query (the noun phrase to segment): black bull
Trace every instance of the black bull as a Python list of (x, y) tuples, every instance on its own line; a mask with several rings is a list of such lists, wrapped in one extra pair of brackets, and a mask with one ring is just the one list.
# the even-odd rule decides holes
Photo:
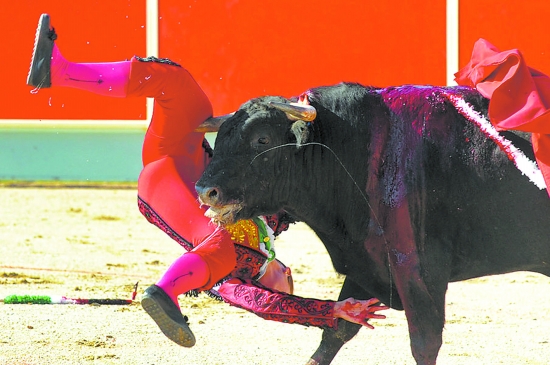
[[(364, 87), (356, 84), (340, 84), (308, 90), (309, 103), (318, 111), (314, 122), (307, 124), (274, 107), (272, 102), (290, 103), (281, 97), (263, 97), (247, 102), (221, 126), (216, 141), (213, 159), (196, 185), (202, 203), (212, 206), (209, 215), (222, 223), (284, 210), (311, 227), (325, 245), (337, 272), (346, 276), (339, 298), (355, 297), (361, 299), (376, 297), (394, 309), (405, 310), (413, 356), (418, 364), (435, 364), (442, 341), (446, 292), (449, 282), (522, 270), (550, 275), (550, 202), (546, 191), (536, 186), (519, 171), (506, 153), (474, 124), (457, 111), (449, 97), (466, 101), (484, 116), (489, 102), (470, 88), (409, 86), (381, 89)], [(340, 321), (338, 330), (325, 330), (319, 347), (310, 360), (309, 364), (329, 364), (342, 346), (358, 332), (360, 325)], [(533, 160), (532, 148), (526, 133), (500, 133), (521, 148)]]

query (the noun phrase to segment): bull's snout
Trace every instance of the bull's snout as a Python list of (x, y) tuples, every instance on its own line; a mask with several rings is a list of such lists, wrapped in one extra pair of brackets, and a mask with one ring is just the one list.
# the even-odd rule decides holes
[(205, 205), (212, 206), (216, 206), (221, 200), (221, 192), (218, 188), (214, 187), (204, 187), (196, 184), (195, 188), (201, 203)]

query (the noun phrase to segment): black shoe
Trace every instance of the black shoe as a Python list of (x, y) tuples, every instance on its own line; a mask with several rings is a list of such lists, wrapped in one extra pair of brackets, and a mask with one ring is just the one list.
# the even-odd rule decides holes
[(141, 304), (143, 308), (157, 324), (163, 333), (171, 340), (181, 346), (186, 347), (193, 347), (196, 341), (194, 336), (187, 323), (187, 317), (182, 316), (180, 309), (164, 291), (163, 289), (154, 284), (146, 289), (141, 300)]
[(29, 72), (27, 80), (27, 84), (38, 88), (47, 88), (51, 86), (51, 75), (50, 70), (52, 53), (54, 41), (57, 37), (54, 27), (50, 29), (50, 16), (47, 14), (42, 14), (40, 17), (36, 33), (32, 58)]

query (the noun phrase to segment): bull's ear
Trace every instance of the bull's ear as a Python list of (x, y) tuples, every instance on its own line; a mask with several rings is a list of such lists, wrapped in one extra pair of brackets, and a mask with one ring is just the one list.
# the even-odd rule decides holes
[(297, 148), (301, 147), (304, 143), (308, 141), (309, 135), (309, 129), (307, 125), (307, 123), (302, 120), (298, 120), (292, 124), (291, 127), (291, 131), (295, 137), (296, 139)]

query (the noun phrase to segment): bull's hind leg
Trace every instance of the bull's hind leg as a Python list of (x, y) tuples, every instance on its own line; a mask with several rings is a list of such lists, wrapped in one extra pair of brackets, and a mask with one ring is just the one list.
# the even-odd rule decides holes
[[(307, 365), (326, 365), (330, 364), (342, 346), (356, 335), (362, 326), (360, 325), (343, 320), (339, 320), (337, 330), (329, 329), (324, 329), (321, 342), (318, 348), (307, 363)], [(369, 299), (373, 297), (348, 278), (346, 278), (343, 285), (338, 299), (341, 300), (352, 297), (356, 299)]]

